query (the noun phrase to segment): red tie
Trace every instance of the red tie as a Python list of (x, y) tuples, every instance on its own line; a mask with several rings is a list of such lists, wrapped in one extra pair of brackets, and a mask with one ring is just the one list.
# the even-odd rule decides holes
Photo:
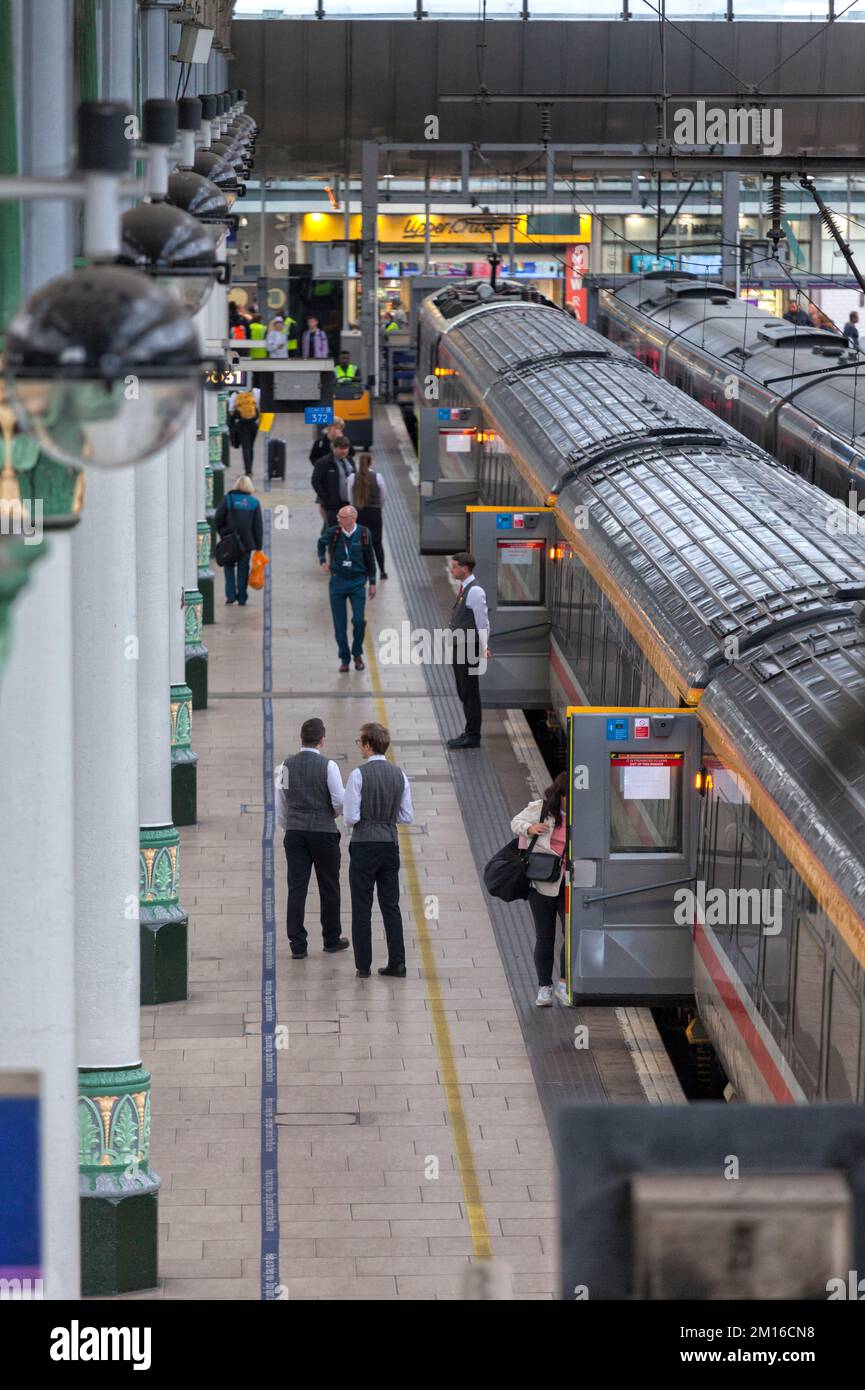
[(459, 590), (458, 597), (458, 601), (462, 598), (463, 592), (463, 586), (461, 583)]

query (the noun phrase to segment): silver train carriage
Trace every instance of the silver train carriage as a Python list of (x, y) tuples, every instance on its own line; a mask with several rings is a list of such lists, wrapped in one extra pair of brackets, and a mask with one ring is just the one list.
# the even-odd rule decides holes
[[(865, 722), (865, 542), (837, 527), (837, 504), (624, 351), (548, 304), (521, 302), (512, 291), (483, 298), (464, 287), (440, 291), (423, 303), (419, 331), (419, 377), (438, 382), (438, 400), (417, 402), (443, 433), (469, 419), (471, 448), (456, 451), (464, 467), (456, 503), (466, 544), (465, 496), (476, 555), (481, 523), (546, 526), (547, 541), (533, 561), (536, 583), (515, 611), (517, 628), (498, 630), (509, 609), (492, 603), (491, 666), (485, 677), (484, 701), (517, 707), (551, 702), (567, 724), (568, 710), (670, 710), (698, 721), (700, 773), (684, 795), (698, 826), (688, 872), (706, 892), (685, 928), (695, 1004), (738, 1096), (755, 1101), (865, 1100)], [(573, 999), (656, 999), (649, 976), (660, 964), (632, 946), (614, 950), (629, 890), (611, 895), (602, 931), (588, 934), (598, 972), (617, 975), (613, 988), (582, 992), (577, 903), (596, 902), (575, 885), (583, 865), (572, 792), (569, 981)], [(770, 927), (709, 910), (709, 900), (734, 901), (753, 889), (779, 907)], [(506, 551), (488, 548), (479, 574), (493, 600), (509, 583)], [(516, 648), (541, 632), (545, 679), (520, 681)], [(419, 502), (441, 524), (441, 508), (429, 462)], [(446, 458), (420, 426), (421, 457)], [(621, 958), (628, 951), (631, 977), (623, 982)]]
[(730, 288), (693, 275), (656, 271), (614, 289), (602, 288), (598, 295), (597, 329), (614, 342), (624, 346), (660, 376), (675, 385), (773, 455), (779, 461), (834, 497), (847, 501), (853, 492), (865, 513), (865, 358), (836, 333), (779, 319), (738, 298)]

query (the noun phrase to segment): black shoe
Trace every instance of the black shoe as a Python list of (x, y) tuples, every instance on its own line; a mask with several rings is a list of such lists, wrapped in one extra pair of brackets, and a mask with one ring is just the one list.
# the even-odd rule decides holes
[(447, 747), (451, 749), (457, 749), (476, 748), (480, 746), (480, 737), (471, 736), (464, 734), (447, 741)]
[(341, 936), (336, 943), (329, 945), (325, 945), (322, 950), (326, 953), (332, 953), (339, 952), (348, 948), (350, 944), (349, 940)]
[(387, 965), (387, 966), (379, 968), (378, 973), (380, 976), (401, 978), (406, 978), (406, 966), (395, 966)]
[(387, 573), (382, 570), (379, 576), (381, 580), (388, 580), (389, 577)]
[(365, 664), (362, 657), (358, 656), (354, 658), (355, 669), (358, 671), (363, 671), (365, 668)]
[(237, 601), (234, 599), (226, 598), (225, 600), (225, 604), (228, 605), (232, 605)]
[(291, 953), (291, 958), (294, 960), (302, 960), (307, 958), (308, 951), (304, 950), (303, 952), (297, 953), (293, 951)]
[(368, 969), (364, 971), (358, 969), (356, 972), (356, 976), (359, 978), (369, 978), (371, 973), (372, 972)]

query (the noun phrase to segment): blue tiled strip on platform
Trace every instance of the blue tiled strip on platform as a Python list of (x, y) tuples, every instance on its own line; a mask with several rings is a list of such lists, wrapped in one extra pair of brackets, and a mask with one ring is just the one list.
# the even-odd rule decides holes
[[(280, 1298), (279, 1283), (278, 1131), (276, 1123), (277, 1100), (276, 997), (276, 934), (274, 856), (275, 806), (274, 783), (274, 740), (272, 698), (272, 565), (265, 568), (265, 585), (263, 595), (263, 657), (262, 680), (263, 756), (263, 819), (261, 849), (262, 871), (261, 910), (262, 914), (261, 1029), (261, 1139), (260, 1162), (261, 1192), (261, 1299), (268, 1302)], [(271, 548), (271, 512), (264, 509), (263, 524), (264, 551), (269, 557)]]

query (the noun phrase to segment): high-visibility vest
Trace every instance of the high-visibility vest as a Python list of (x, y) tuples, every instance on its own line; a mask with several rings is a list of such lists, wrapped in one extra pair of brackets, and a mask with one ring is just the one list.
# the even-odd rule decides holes
[(338, 363), (335, 368), (335, 374), (338, 381), (347, 380), (352, 380), (357, 377), (358, 371), (356, 364), (351, 364), (346, 368), (341, 367)]
[[(252, 340), (263, 340), (266, 336), (266, 330), (263, 324), (259, 323), (251, 323), (249, 326), (249, 338)], [(257, 348), (252, 348), (249, 354), (250, 358), (259, 359), (267, 358), (267, 352), (264, 346)]]
[(386, 322), (384, 326), (384, 331), (386, 332), (395, 331), (399, 330), (400, 325), (395, 321)]

